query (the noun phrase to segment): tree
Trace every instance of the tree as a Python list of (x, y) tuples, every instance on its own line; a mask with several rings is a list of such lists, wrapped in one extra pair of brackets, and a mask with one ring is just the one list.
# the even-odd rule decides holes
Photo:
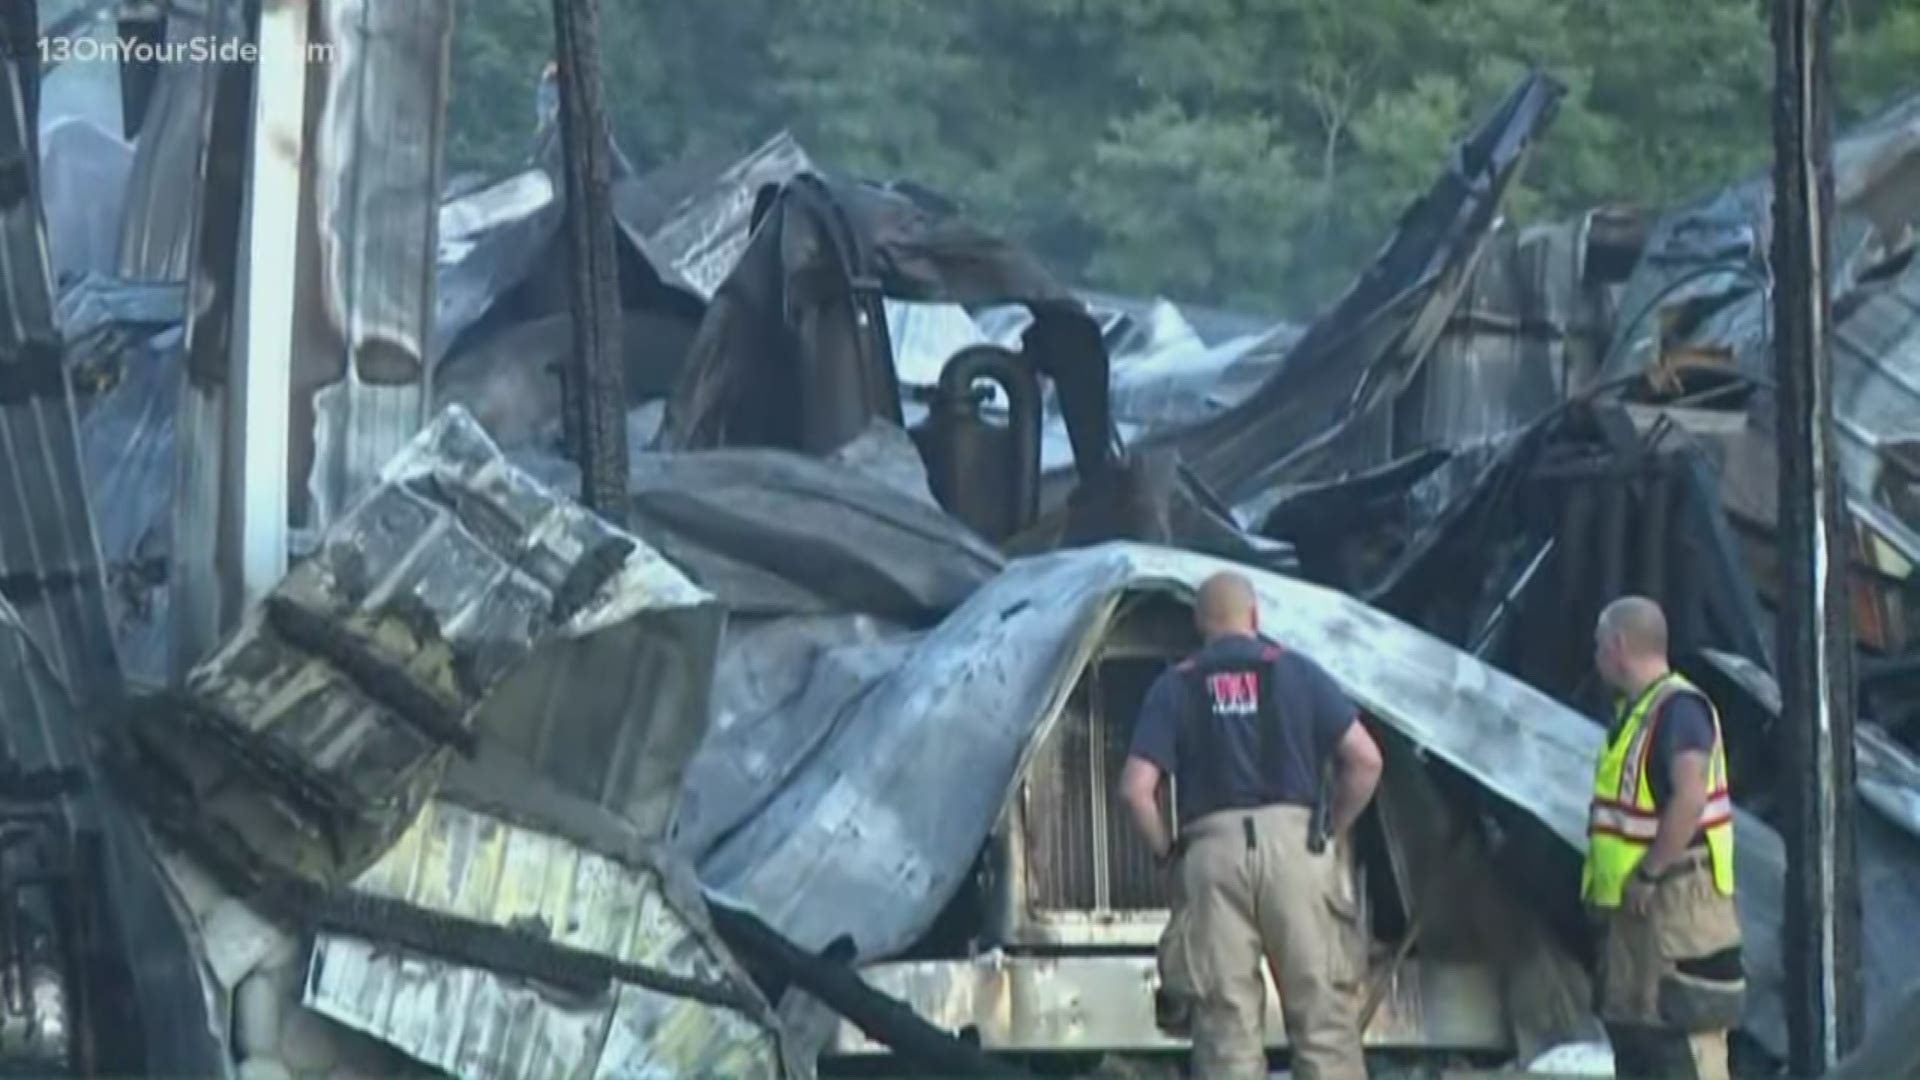
[[(734, 0), (721, 4), (628, 0), (605, 8), (605, 63), (615, 135), (638, 168), (741, 154), (785, 126), (827, 167), (856, 176), (910, 178), (947, 193), (978, 219), (1028, 244), (1068, 280), (1098, 288), (1238, 305), (1257, 312), (1304, 317), (1329, 300), (1379, 248), (1406, 202), (1436, 175), (1452, 142), (1535, 64), (1570, 86), (1559, 117), (1506, 206), (1510, 219), (1552, 218), (1606, 203), (1658, 208), (1762, 169), (1769, 153), (1770, 41), (1758, 0), (1483, 0), (1467, 5), (1394, 0)], [(524, 158), (533, 121), (533, 87), (552, 50), (546, 0), (493, 0), (465, 7), (457, 34), (449, 156), (453, 170), (504, 171)], [(1920, 9), (1909, 0), (1842, 0), (1836, 67), (1842, 119), (1854, 119), (1914, 86), (1920, 67)]]

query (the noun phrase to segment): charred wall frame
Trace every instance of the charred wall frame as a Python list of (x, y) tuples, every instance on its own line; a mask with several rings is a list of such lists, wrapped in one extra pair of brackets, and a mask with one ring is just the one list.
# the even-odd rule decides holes
[(627, 498), (626, 391), (620, 339), (622, 318), (610, 191), (612, 162), (600, 69), (597, 0), (552, 0), (565, 163), (565, 218), (571, 253), (569, 295), (574, 335), (571, 361), (561, 371), (563, 431), (569, 453), (580, 466), (583, 501), (590, 509), (612, 514)]

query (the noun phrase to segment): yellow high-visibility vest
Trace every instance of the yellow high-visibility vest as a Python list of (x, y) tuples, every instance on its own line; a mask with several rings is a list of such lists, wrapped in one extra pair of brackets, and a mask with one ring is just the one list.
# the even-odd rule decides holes
[(1659, 820), (1647, 769), (1660, 708), (1678, 693), (1694, 693), (1707, 703), (1714, 727), (1707, 801), (1699, 820), (1710, 852), (1713, 879), (1720, 894), (1733, 895), (1733, 821), (1720, 719), (1711, 699), (1678, 674), (1669, 673), (1629, 703), (1623, 703), (1624, 716), (1610, 733), (1596, 768), (1589, 818), (1588, 847), (1583, 873), (1583, 896), (1588, 903), (1603, 908), (1620, 907), (1627, 882), (1655, 840)]

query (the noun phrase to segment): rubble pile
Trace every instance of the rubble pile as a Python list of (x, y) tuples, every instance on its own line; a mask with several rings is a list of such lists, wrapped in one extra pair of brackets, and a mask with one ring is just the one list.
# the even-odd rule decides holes
[[(1382, 793), (1349, 857), (1370, 941), (1368, 1047), (1387, 1061), (1494, 1067), (1592, 1058), (1588, 940), (1575, 894), (1604, 703), (1588, 675), (1593, 616), (1623, 591), (1656, 597), (1672, 615), (1675, 658), (1726, 710), (1751, 993), (1739, 1061), (1763, 1069), (1784, 1055), (1773, 613), (1777, 604), (1765, 183), (1754, 180), (1657, 216), (1600, 207), (1572, 221), (1514, 228), (1500, 202), (1551, 125), (1562, 88), (1532, 72), (1463, 141), (1355, 286), (1310, 325), (1081, 293), (917, 184), (853, 183), (783, 134), (703, 182), (620, 164), (613, 186), (628, 407), (629, 503), (608, 517), (579, 506), (556, 368), (573, 351), (559, 140), (548, 112), (522, 171), (442, 196), (436, 159), (382, 174), (393, 205), (326, 219), (329, 293), (334, 336), (295, 341), (290, 566), (276, 587), (218, 616), (220, 643), (180, 669), (186, 564), (226, 565), (176, 497), (204, 450), (208, 304), (163, 213), (237, 176), (182, 166), (202, 136), (187, 71), (167, 74), (134, 144), (65, 117), (41, 143), (40, 184), (1, 193), (0, 744), (5, 764), (71, 780), (30, 815), (67, 891), (96, 896), (83, 934), (33, 906), (23, 949), (56, 993), (0, 1003), (0, 1056), (201, 1075), (324, 1077), (418, 1071), (482, 1080), (561, 1076), (813, 1077), (884, 1057), (915, 1074), (1004, 1075), (1023, 1059), (1117, 1075), (1174, 1061), (1181, 1046), (1152, 1023), (1153, 945), (1167, 914), (1166, 882), (1114, 809), (1113, 787), (1146, 683), (1193, 644), (1188, 611), (1199, 581), (1227, 564), (1249, 572), (1269, 636), (1313, 654), (1362, 708), (1389, 757)], [(1920, 97), (1842, 139), (1835, 360), (1860, 677), (1860, 846), (1870, 1027), (1883, 1034), (1920, 980), (1920, 953), (1898, 945), (1920, 914), (1920, 272), (1910, 227), (1920, 210)], [(127, 218), (117, 253), (52, 177), (95, 176)], [(394, 25), (347, 70), (399, 71), (438, 29)], [(336, 195), (370, 154), (342, 127), (314, 155)], [(431, 307), (376, 316), (344, 300), (385, 280)], [(437, 252), (375, 233), (437, 218)], [(26, 153), (20, 111), (0, 155)], [(1899, 1055), (1878, 1041), (1861, 1052), (1878, 1069)], [(383, 383), (378, 358), (419, 369)]]

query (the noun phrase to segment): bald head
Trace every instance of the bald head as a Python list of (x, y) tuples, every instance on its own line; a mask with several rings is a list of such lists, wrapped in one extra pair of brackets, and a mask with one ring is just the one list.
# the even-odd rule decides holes
[(1617, 689), (1632, 693), (1668, 671), (1668, 627), (1663, 611), (1657, 603), (1644, 597), (1630, 596), (1615, 600), (1602, 611), (1596, 629), (1596, 662), (1602, 676)]
[(1252, 635), (1257, 629), (1257, 598), (1251, 582), (1242, 574), (1229, 571), (1215, 574), (1202, 582), (1196, 607), (1196, 623), (1202, 636), (1208, 639), (1237, 634)]

